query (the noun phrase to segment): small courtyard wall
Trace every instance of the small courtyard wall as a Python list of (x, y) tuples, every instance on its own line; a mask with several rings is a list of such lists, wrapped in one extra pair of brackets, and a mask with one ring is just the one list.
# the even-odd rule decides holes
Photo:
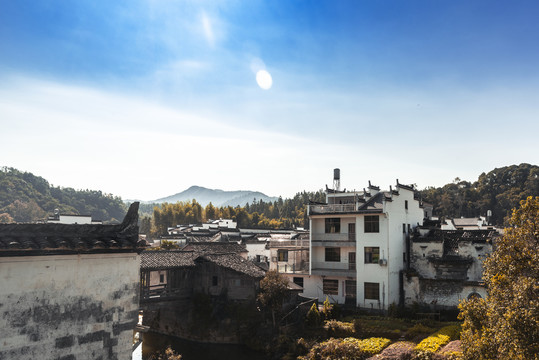
[(139, 275), (140, 257), (136, 253), (108, 253), (96, 254), (29, 256), (16, 256), (0, 257), (0, 359), (60, 359), (67, 360), (96, 359), (130, 359), (133, 340), (133, 329), (136, 323), (138, 312)]

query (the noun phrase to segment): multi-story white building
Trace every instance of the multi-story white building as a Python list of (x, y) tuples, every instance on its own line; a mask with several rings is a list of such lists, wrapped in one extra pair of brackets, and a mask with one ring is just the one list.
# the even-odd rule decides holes
[(327, 189), (326, 204), (309, 205), (310, 231), (310, 254), (309, 273), (302, 278), (303, 296), (318, 298), (321, 302), (327, 298), (334, 303), (355, 305), (362, 308), (386, 310), (391, 303), (397, 304), (403, 300), (401, 271), (405, 269), (409, 256), (406, 244), (406, 239), (414, 228), (422, 224), (425, 217), (429, 217), (432, 210), (424, 207), (419, 199), (413, 186), (400, 184), (397, 179), (396, 188), (381, 192), (379, 188), (370, 184), (367, 190), (349, 192)]

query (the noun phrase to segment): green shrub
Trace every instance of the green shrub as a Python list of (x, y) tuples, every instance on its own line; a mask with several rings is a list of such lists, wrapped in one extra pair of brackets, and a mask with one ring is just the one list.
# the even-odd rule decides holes
[(416, 324), (407, 330), (405, 337), (408, 339), (413, 339), (420, 336), (425, 336), (429, 334), (432, 334), (435, 329), (431, 328), (419, 323), (416, 323)]
[(298, 358), (302, 360), (338, 359), (352, 359), (363, 360), (381, 352), (386, 347), (390, 344), (390, 340), (382, 338), (372, 338), (361, 340), (354, 338), (336, 339), (332, 338), (314, 346), (306, 356)]
[(422, 360), (428, 360), (432, 359), (434, 354), (443, 346), (447, 344), (452, 340), (456, 340), (460, 335), (460, 325), (452, 325), (444, 327), (432, 335), (428, 337), (422, 341), (416, 346), (414, 350), (415, 354), (415, 359)]
[(353, 320), (353, 323), (355, 335), (357, 337), (362, 337), (363, 331), (363, 327), (360, 319), (357, 318)]
[(323, 303), (323, 308), (321, 312), (321, 316), (322, 315), (324, 320), (327, 320), (334, 319), (333, 312), (333, 306), (329, 301), (328, 297), (326, 297), (326, 299)]
[(320, 314), (318, 310), (318, 307), (316, 303), (313, 303), (311, 307), (306, 316), (306, 318), (305, 322), (308, 327), (317, 327), (321, 325), (322, 323), (322, 319)]
[(355, 333), (354, 328), (354, 324), (347, 322), (343, 322), (335, 320), (327, 320), (325, 325), (327, 332), (327, 336), (330, 337), (342, 338), (354, 336)]

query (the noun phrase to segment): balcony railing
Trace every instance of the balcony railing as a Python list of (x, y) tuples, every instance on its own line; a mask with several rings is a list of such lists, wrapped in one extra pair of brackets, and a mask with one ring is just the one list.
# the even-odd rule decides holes
[(345, 276), (349, 276), (356, 277), (355, 263), (331, 262), (314, 262), (312, 265), (312, 273), (316, 275), (322, 275)]
[(309, 241), (310, 240), (307, 239), (303, 240), (270, 240), (269, 247), (272, 248), (284, 248), (282, 249), (291, 248), (304, 248), (308, 249), (309, 247)]
[(356, 204), (329, 204), (327, 205), (309, 205), (309, 214), (322, 214), (341, 213), (345, 213), (352, 212), (356, 211)]
[(308, 273), (309, 268), (309, 264), (308, 263), (305, 263), (301, 264), (278, 264), (277, 267), (277, 271), (280, 273), (289, 273), (287, 274), (294, 273)]
[(312, 233), (312, 241), (333, 241), (354, 242), (355, 240), (355, 233)]

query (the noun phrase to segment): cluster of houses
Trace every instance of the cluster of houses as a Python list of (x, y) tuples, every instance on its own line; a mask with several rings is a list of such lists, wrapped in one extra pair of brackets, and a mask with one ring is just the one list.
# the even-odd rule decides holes
[[(342, 191), (338, 188), (328, 189), (325, 204), (308, 204), (309, 231), (300, 230), (278, 231), (273, 230), (239, 229), (229, 220), (221, 220), (198, 226), (180, 226), (170, 229), (167, 239), (184, 245), (184, 252), (197, 243), (215, 246), (223, 243), (234, 243), (242, 246), (243, 256), (265, 270), (276, 270), (301, 289), (301, 295), (307, 298), (314, 298), (321, 302), (327, 298), (331, 302), (360, 308), (386, 311), (391, 304), (409, 306), (416, 304), (434, 306), (438, 308), (455, 308), (461, 300), (474, 296), (487, 296), (482, 282), (482, 259), (492, 251), (492, 241), (497, 234), (496, 229), (488, 225), (485, 218), (436, 220), (432, 216), (432, 206), (423, 202), (413, 186), (402, 184), (397, 181), (396, 186), (384, 191), (372, 184), (362, 191)], [(151, 281), (149, 287), (163, 285)], [(145, 252), (143, 258), (151, 255)]]
[[(138, 327), (188, 338), (189, 330), (181, 314), (199, 293), (214, 298), (225, 296), (230, 302), (254, 301), (260, 281), (268, 270), (275, 270), (289, 279), (290, 290), (304, 299), (324, 300), (357, 308), (387, 311), (392, 304), (410, 306), (417, 304), (437, 308), (455, 308), (461, 299), (487, 296), (482, 281), (482, 259), (491, 252), (497, 232), (484, 218), (439, 220), (432, 218), (432, 206), (421, 201), (414, 186), (399, 183), (385, 191), (371, 184), (361, 191), (340, 190), (340, 177), (336, 170), (333, 188), (327, 190), (325, 203), (308, 204), (309, 229), (277, 230), (241, 229), (231, 220), (222, 219), (199, 225), (175, 226), (163, 239), (176, 244), (179, 249), (166, 251), (151, 249), (160, 245), (159, 240), (150, 245), (139, 239), (137, 223), (137, 203), (133, 204), (121, 225), (105, 225), (77, 218), (66, 218), (71, 224), (63, 224), (58, 213), (46, 224), (0, 224), (0, 275), (2, 290), (0, 297), (0, 358), (31, 359), (41, 357), (69, 360), (91, 358), (129, 358), (139, 311), (144, 310), (144, 327), (139, 322)], [(215, 341), (234, 341), (224, 338)]]

